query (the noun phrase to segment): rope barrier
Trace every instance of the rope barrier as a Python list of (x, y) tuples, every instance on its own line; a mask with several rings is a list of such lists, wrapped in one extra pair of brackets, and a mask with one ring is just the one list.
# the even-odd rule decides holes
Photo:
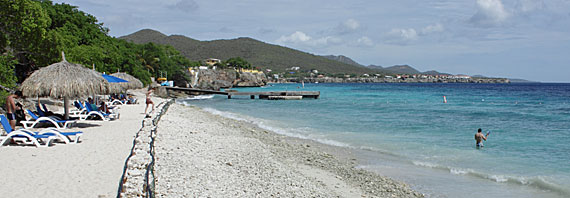
[[(129, 168), (129, 163), (134, 155), (137, 145), (137, 141), (141, 136), (141, 132), (144, 132), (145, 127), (151, 127), (149, 136), (150, 140), (149, 147), (150, 162), (146, 164), (144, 176), (144, 182), (141, 191), (144, 192), (144, 196), (152, 198), (154, 197), (154, 185), (155, 187), (154, 178), (154, 135), (157, 132), (156, 127), (161, 118), (166, 112), (172, 103), (174, 103), (174, 99), (166, 101), (159, 103), (156, 108), (148, 114), (151, 115), (156, 114), (152, 120), (150, 126), (145, 123), (150, 120), (144, 119), (141, 123), (141, 129), (137, 132), (133, 141), (133, 145), (129, 154), (125, 162), (122, 175), (120, 179), (117, 194), (117, 198), (123, 197), (126, 192), (125, 184), (131, 181), (127, 181), (128, 172)], [(129, 185), (128, 188), (133, 188), (134, 186)], [(152, 175), (152, 179), (148, 178)]]

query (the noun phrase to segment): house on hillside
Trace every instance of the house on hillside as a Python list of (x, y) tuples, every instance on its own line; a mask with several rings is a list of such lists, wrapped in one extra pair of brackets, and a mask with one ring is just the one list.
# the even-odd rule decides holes
[(221, 63), (221, 61), (222, 60), (213, 58), (209, 58), (205, 60), (205, 63), (210, 66), (214, 66), (216, 63)]

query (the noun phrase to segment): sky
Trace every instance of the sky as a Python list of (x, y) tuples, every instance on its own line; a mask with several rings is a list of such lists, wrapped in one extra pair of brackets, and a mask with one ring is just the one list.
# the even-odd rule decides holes
[(446, 73), (516, 78), (545, 82), (570, 82), (570, 0), (341, 0), (240, 0), (58, 0), (53, 2), (71, 4), (96, 17), (110, 29), (109, 35), (117, 37), (127, 35), (142, 29), (153, 29), (168, 35), (181, 35), (200, 40), (232, 39), (239, 37), (248, 37), (268, 43), (280, 45), (318, 55), (344, 55), (363, 65), (393, 66), (407, 64), (421, 71), (435, 70)]

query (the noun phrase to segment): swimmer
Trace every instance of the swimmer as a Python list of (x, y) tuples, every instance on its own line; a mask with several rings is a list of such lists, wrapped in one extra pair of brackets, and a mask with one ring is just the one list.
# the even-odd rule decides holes
[(488, 132), (486, 135), (484, 135), (482, 134), (482, 130), (483, 129), (479, 128), (477, 133), (475, 134), (476, 146), (478, 148), (483, 147), (483, 143), (482, 142), (487, 140), (487, 138), (489, 134)]

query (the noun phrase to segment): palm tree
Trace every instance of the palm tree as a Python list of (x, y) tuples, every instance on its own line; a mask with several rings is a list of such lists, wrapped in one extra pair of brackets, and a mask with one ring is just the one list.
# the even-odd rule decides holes
[(142, 64), (146, 68), (149, 73), (154, 74), (155, 72), (155, 66), (158, 66), (158, 64), (157, 64), (160, 59), (158, 57), (154, 57), (147, 51), (143, 49), (141, 54), (137, 55), (139, 60)]

